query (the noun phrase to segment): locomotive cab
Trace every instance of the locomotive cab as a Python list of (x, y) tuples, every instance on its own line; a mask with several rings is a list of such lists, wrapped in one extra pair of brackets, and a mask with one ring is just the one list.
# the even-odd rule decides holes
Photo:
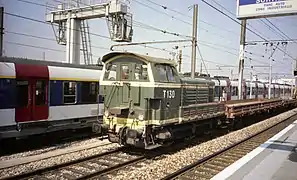
[[(164, 59), (145, 56), (129, 53), (111, 53), (104, 56), (102, 60), (105, 63), (103, 72), (101, 78), (102, 83), (101, 84), (102, 87), (100, 92), (104, 98), (104, 118), (102, 128), (107, 129), (110, 142), (117, 142), (121, 144), (138, 144), (135, 141), (139, 135), (145, 131), (145, 126), (149, 124), (152, 126), (155, 125), (160, 125), (165, 121), (161, 121), (173, 117), (177, 117), (179, 103), (180, 79), (175, 67), (177, 63)], [(134, 142), (130, 142), (127, 136), (131, 136)], [(176, 110), (174, 114), (174, 109)]]

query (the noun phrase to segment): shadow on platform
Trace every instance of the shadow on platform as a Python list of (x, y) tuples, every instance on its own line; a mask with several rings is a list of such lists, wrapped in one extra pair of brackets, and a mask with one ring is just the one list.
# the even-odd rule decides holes
[(297, 150), (295, 146), (293, 153), (292, 151), (288, 158), (290, 161), (295, 162), (297, 163)]
[[(283, 151), (287, 151), (291, 152), (289, 156), (288, 157), (289, 160), (293, 162), (297, 162), (297, 148), (296, 143), (288, 142), (278, 141), (274, 141), (275, 144), (271, 144), (267, 147), (265, 148), (267, 149), (278, 150)], [(263, 148), (267, 144), (265, 143), (259, 146)], [(281, 143), (283, 144), (278, 144)]]
[(268, 149), (278, 150), (285, 151), (293, 151), (296, 146), (295, 142), (294, 144), (289, 142), (286, 143), (282, 143), (284, 144), (277, 143), (271, 144), (267, 147), (265, 147), (267, 143), (262, 143), (264, 144), (260, 145), (260, 147)]

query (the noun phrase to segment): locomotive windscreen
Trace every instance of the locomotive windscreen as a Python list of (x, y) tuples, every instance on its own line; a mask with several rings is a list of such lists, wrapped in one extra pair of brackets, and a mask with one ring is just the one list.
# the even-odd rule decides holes
[(104, 76), (104, 80), (115, 81), (148, 81), (148, 70), (147, 65), (145, 62), (141, 61), (131, 58), (121, 58), (114, 61), (110, 62), (106, 64)]

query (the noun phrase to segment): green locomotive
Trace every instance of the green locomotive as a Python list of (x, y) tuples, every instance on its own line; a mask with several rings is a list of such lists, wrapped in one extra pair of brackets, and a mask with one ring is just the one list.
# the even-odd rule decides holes
[(101, 60), (105, 63), (100, 81), (101, 86), (100, 91), (104, 98), (104, 112), (103, 123), (99, 126), (103, 129), (107, 129), (109, 141), (118, 143), (122, 145), (130, 145), (147, 149), (152, 149), (161, 146), (178, 138), (182, 138), (206, 131), (221, 123), (224, 118), (224, 104), (218, 102), (214, 102), (214, 82), (201, 78), (190, 79), (192, 78), (181, 77), (176, 70), (177, 63), (171, 60), (141, 55), (127, 52), (112, 52), (104, 56)]

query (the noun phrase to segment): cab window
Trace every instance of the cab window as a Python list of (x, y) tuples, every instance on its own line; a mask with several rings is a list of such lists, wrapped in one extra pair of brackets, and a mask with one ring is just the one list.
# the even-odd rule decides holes
[(157, 73), (159, 77), (159, 81), (163, 82), (167, 82), (168, 80), (167, 79), (166, 70), (164, 65), (156, 65), (156, 67)]
[(112, 81), (116, 80), (117, 72), (117, 64), (108, 63), (107, 65), (106, 63), (106, 70), (104, 76), (104, 80), (108, 80)]
[(139, 81), (146, 81), (148, 80), (148, 76), (147, 65), (141, 64), (135, 64), (134, 76), (134, 80)]
[(129, 80), (129, 66), (127, 65), (121, 65), (121, 80)]
[(177, 75), (175, 71), (174, 72), (174, 67), (173, 67), (169, 65), (160, 64), (156, 64), (155, 66), (156, 70), (156, 81), (163, 82), (176, 82), (176, 77)]
[(174, 74), (173, 70), (171, 66), (166, 66), (167, 77), (169, 82), (175, 82)]

